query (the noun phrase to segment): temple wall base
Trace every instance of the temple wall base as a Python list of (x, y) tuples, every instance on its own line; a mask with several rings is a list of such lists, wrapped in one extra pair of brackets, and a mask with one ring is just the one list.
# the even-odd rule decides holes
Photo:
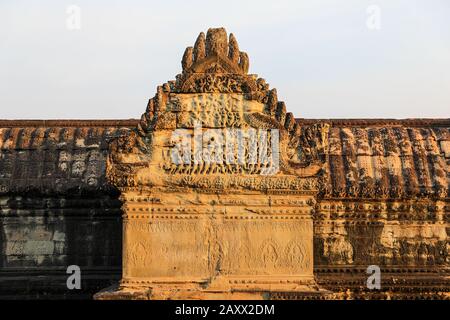
[(330, 295), (330, 292), (319, 287), (313, 278), (309, 277), (301, 277), (290, 276), (278, 278), (267, 276), (269, 277), (247, 277), (244, 281), (243, 277), (219, 277), (209, 282), (188, 281), (182, 282), (169, 282), (163, 283), (156, 280), (122, 280), (120, 285), (108, 288), (96, 294), (93, 299), (102, 300), (126, 300), (130, 299), (137, 300), (268, 300), (278, 295), (291, 295), (299, 297), (315, 297), (316, 299), (325, 298)]

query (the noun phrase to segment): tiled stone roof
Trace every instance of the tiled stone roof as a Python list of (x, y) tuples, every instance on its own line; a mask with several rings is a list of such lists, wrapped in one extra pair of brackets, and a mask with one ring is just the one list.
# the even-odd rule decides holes
[(389, 120), (340, 120), (331, 122), (328, 151), (329, 159), (329, 176), (326, 194), (330, 197), (392, 198), (426, 197), (443, 198), (448, 197), (450, 172), (450, 126), (448, 120), (405, 120), (401, 121)]
[(36, 121), (0, 121), (0, 193), (13, 193), (32, 192), (49, 194), (72, 193), (79, 193), (95, 191), (99, 192), (109, 189), (105, 180), (105, 171), (108, 141), (114, 137), (127, 133), (134, 122), (130, 121), (68, 121), (64, 120)]
[[(450, 119), (409, 119), (403, 120), (385, 119), (296, 119), (301, 125), (317, 122), (328, 122), (331, 126), (329, 135), (328, 158), (328, 175), (322, 186), (324, 197), (397, 198), (423, 196), (441, 198), (448, 197), (450, 176)], [(11, 193), (30, 192), (53, 193), (103, 191), (109, 188), (105, 179), (105, 167), (109, 141), (116, 136), (125, 134), (138, 124), (138, 120), (0, 120), (0, 193)]]

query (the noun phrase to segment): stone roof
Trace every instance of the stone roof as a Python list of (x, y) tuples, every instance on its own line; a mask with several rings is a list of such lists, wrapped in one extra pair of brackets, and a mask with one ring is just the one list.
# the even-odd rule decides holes
[(324, 186), (324, 192), (327, 197), (391, 198), (430, 197), (435, 198), (448, 198), (450, 171), (450, 120), (427, 120), (419, 119), (417, 120), (332, 120), (329, 135), (328, 157), (329, 177)]
[(103, 120), (99, 121), (83, 120), (2, 120), (0, 124), (0, 193), (11, 193), (76, 194), (90, 192), (102, 192), (110, 189), (105, 180), (105, 174), (106, 158), (108, 150), (108, 141), (119, 135), (126, 134), (137, 122), (133, 120)]
[[(450, 119), (408, 119), (404, 120), (386, 119), (296, 119), (300, 125), (322, 122), (331, 124), (328, 142), (328, 174), (322, 185), (322, 194), (327, 197), (350, 198), (381, 198), (425, 197), (448, 198), (450, 175)], [(0, 120), (0, 193), (17, 193), (32, 192), (50, 194), (100, 192), (110, 190), (105, 177), (106, 158), (108, 153), (108, 142), (115, 137), (126, 134), (139, 123), (139, 119), (127, 120)]]

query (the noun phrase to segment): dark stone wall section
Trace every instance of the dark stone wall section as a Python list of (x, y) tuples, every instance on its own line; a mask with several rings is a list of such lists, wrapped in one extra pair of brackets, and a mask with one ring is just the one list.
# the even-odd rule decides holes
[[(119, 192), (107, 183), (105, 175), (109, 141), (128, 132), (136, 125), (136, 121), (118, 120), (90, 121), (67, 120), (23, 121), (0, 120), (0, 299), (47, 298), (90, 298), (93, 294), (119, 280), (121, 275), (122, 234)], [(81, 270), (81, 290), (68, 290), (66, 282), (69, 275), (66, 271), (69, 265), (78, 265)]]
[[(95, 293), (120, 279), (122, 234), (120, 202), (116, 196), (100, 195), (91, 198), (37, 197), (29, 198), (14, 196), (1, 198), (0, 230), (1, 238), (0, 298), (89, 298)], [(82, 290), (69, 290), (66, 285), (68, 275), (66, 271), (69, 265), (76, 265), (81, 268)]]

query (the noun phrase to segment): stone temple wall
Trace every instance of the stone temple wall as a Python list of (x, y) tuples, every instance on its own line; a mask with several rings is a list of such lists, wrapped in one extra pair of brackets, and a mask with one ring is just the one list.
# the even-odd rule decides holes
[[(449, 156), (448, 151), (449, 131), (447, 122), (437, 120), (430, 123), (405, 121), (392, 123), (356, 120), (326, 121), (331, 125), (328, 149), (328, 175), (323, 179), (314, 214), (314, 273), (320, 285), (335, 292), (340, 297), (388, 296), (397, 297), (415, 297), (421, 292), (433, 292), (433, 298), (448, 292), (449, 257), (448, 252), (449, 213), (448, 194)], [(126, 135), (138, 122), (134, 121), (109, 123), (103, 121), (42, 123), (30, 122), (2, 122), (0, 130), (0, 178), (1, 184), (0, 207), (0, 297), (88, 297), (120, 279), (122, 255), (122, 226), (119, 193), (105, 182), (105, 171), (109, 140), (115, 137)], [(365, 287), (367, 265), (380, 265), (385, 291), (368, 293)], [(66, 290), (66, 267), (73, 264), (80, 265), (83, 275), (82, 290), (73, 292)], [(380, 131), (387, 131), (392, 140), (375, 140)], [(306, 124), (313, 120), (300, 119), (297, 123)], [(399, 139), (406, 132), (408, 140)], [(367, 139), (355, 138), (359, 133)]]
[[(157, 88), (140, 120), (58, 121), (0, 121), (0, 297), (88, 297), (113, 283), (121, 283), (116, 289), (99, 293), (96, 298), (210, 297), (218, 291), (225, 298), (244, 292), (277, 299), (350, 298), (406, 299), (450, 297), (449, 221), (450, 217), (450, 119), (353, 119), (295, 119), (264, 79), (249, 73), (249, 56), (239, 48), (235, 37), (221, 27), (199, 35), (193, 47), (187, 47), (182, 60), (182, 73)], [(276, 143), (279, 168), (270, 175), (263, 174), (275, 163), (265, 159), (244, 163), (199, 161), (196, 147), (186, 149), (187, 162), (178, 163), (169, 156), (179, 142), (173, 133), (180, 128), (194, 137), (197, 132), (211, 134), (200, 144), (225, 146), (220, 133), (229, 128), (243, 130), (258, 130), (267, 134), (263, 141)], [(66, 268), (73, 264), (82, 267), (82, 291), (69, 291), (66, 287)], [(373, 291), (367, 287), (367, 268), (372, 265), (381, 268), (381, 289)], [(260, 142), (242, 145), (248, 158), (255, 148), (264, 151), (266, 145)], [(231, 159), (239, 158), (237, 148), (232, 147)]]
[(351, 123), (343, 121), (333, 124), (330, 130), (328, 154), (328, 175), (322, 187), (322, 194), (319, 198), (315, 214), (314, 244), (316, 274), (321, 284), (343, 292), (349, 288), (353, 290), (352, 296), (365, 296), (365, 271), (368, 265), (381, 266), (383, 291), (370, 294), (387, 297), (414, 297), (425, 292), (448, 292), (449, 250), (448, 234), (449, 228), (449, 140), (448, 122), (407, 121), (355, 121)]
[[(100, 121), (92, 123), (71, 121), (28, 121), (22, 122), (6, 121), (1, 123), (0, 136), (0, 298), (74, 297), (79, 298), (88, 297), (120, 278), (122, 231), (120, 203), (117, 190), (105, 184), (105, 170), (108, 140), (129, 130), (126, 121), (116, 122)], [(82, 290), (68, 291), (66, 285), (68, 265), (79, 265), (82, 273)]]

